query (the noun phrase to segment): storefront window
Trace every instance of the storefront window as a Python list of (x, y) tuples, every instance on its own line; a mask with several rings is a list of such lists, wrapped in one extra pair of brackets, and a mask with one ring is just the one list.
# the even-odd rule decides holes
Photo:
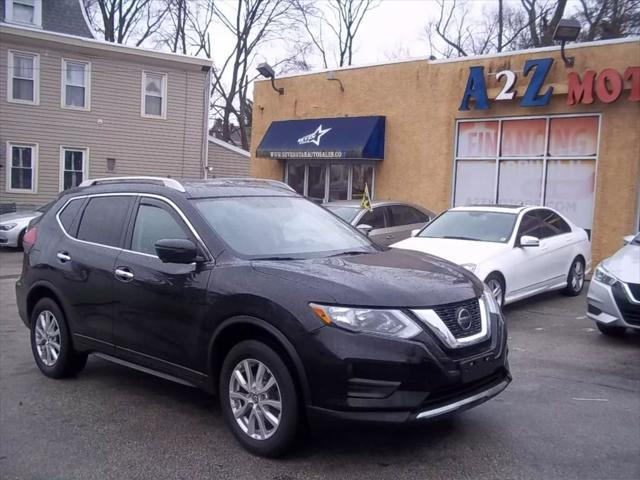
[(453, 201), (455, 206), (482, 203), (497, 203), (545, 205), (556, 209), (567, 216), (579, 226), (590, 230), (592, 225), (599, 119), (598, 115), (581, 115), (489, 120), (459, 121), (457, 130), (455, 179)]
[(321, 163), (298, 161), (291, 160), (287, 163), (285, 171), (285, 182), (293, 187), (295, 191), (319, 203), (333, 201), (353, 199), (358, 200), (362, 198), (366, 184), (372, 199), (374, 194), (374, 165), (370, 163), (339, 163), (333, 162)]

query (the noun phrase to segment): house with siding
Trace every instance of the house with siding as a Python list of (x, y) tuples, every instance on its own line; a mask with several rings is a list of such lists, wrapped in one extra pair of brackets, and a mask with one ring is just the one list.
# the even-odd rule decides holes
[(209, 136), (208, 159), (208, 177), (249, 177), (250, 157), (249, 152), (213, 136)]
[(75, 186), (85, 179), (110, 176), (146, 175), (197, 178), (206, 177), (208, 152), (208, 105), (211, 64), (209, 60), (105, 42), (94, 39), (81, 0), (0, 0), (0, 203), (15, 203), (20, 207), (41, 205), (54, 198), (60, 191)]

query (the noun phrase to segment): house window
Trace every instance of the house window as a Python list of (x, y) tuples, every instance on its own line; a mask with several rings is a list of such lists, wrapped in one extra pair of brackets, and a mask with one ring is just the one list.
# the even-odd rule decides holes
[(88, 150), (83, 148), (78, 148), (62, 147), (61, 150), (60, 185), (60, 191), (78, 186), (78, 185), (87, 178), (87, 164)]
[(29, 144), (7, 143), (7, 166), (6, 189), (9, 192), (24, 193), (36, 193), (36, 188), (37, 164), (38, 148), (36, 144)]
[(34, 104), (38, 104), (39, 78), (39, 56), (36, 54), (13, 51), (9, 51), (8, 63), (9, 65), (9, 72), (8, 101), (21, 103)]
[(62, 107), (76, 109), (89, 110), (90, 92), (90, 64), (86, 62), (62, 59)]
[(285, 170), (285, 182), (293, 188), (297, 193), (301, 194), (318, 203), (342, 200), (360, 200), (364, 194), (365, 185), (367, 185), (371, 198), (373, 198), (374, 182), (374, 165), (370, 163), (358, 163), (332, 162), (322, 163), (293, 161), (287, 162)]
[(457, 128), (454, 189), (452, 202), (454, 206), (487, 203), (540, 205), (552, 207), (565, 215), (580, 227), (587, 229), (592, 228), (599, 127), (599, 116), (591, 114), (567, 116), (548, 116), (458, 121)]
[(142, 81), (142, 116), (156, 118), (166, 118), (166, 107), (167, 75), (163, 74), (148, 72), (143, 72)]
[(6, 21), (26, 25), (41, 27), (42, 25), (42, 0), (5, 0), (5, 15)]

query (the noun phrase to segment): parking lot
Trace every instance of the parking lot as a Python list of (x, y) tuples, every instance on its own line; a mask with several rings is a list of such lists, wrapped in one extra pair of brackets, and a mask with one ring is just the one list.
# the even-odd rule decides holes
[(225, 426), (215, 399), (199, 391), (92, 358), (78, 378), (60, 381), (45, 378), (36, 368), (30, 350), (28, 332), (17, 316), (13, 287), (20, 268), (21, 252), (1, 251), (0, 258), (0, 478), (4, 479), (191, 479), (258, 478), (278, 480), (329, 478), (370, 479), (380, 478), (419, 479), (459, 478), (630, 479), (640, 477), (640, 334), (629, 333), (623, 338), (608, 338), (598, 333), (585, 317), (586, 295), (570, 298), (554, 293), (506, 307), (513, 383), (498, 398), (454, 418), (400, 428), (347, 425), (312, 430), (285, 459), (267, 460), (246, 454)]

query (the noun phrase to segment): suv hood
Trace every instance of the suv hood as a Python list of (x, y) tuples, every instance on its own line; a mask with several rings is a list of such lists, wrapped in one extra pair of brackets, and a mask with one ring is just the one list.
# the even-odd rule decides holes
[(626, 245), (612, 256), (604, 260), (602, 266), (620, 280), (626, 283), (631, 283), (640, 284), (640, 246), (636, 245)]
[(510, 247), (505, 243), (489, 242), (465, 240), (419, 237), (412, 237), (391, 245), (396, 248), (418, 251), (431, 254), (448, 260), (456, 264), (460, 265), (468, 263), (479, 264), (488, 259), (503, 252)]
[(461, 301), (479, 297), (483, 290), (483, 284), (468, 271), (449, 262), (432, 256), (417, 252), (392, 249), (375, 253), (303, 260), (273, 261), (253, 260), (252, 265), (256, 271), (282, 278), (299, 285), (304, 284), (309, 290), (308, 302), (314, 301), (314, 292), (334, 298), (337, 304), (355, 306), (386, 307), (425, 307)]

